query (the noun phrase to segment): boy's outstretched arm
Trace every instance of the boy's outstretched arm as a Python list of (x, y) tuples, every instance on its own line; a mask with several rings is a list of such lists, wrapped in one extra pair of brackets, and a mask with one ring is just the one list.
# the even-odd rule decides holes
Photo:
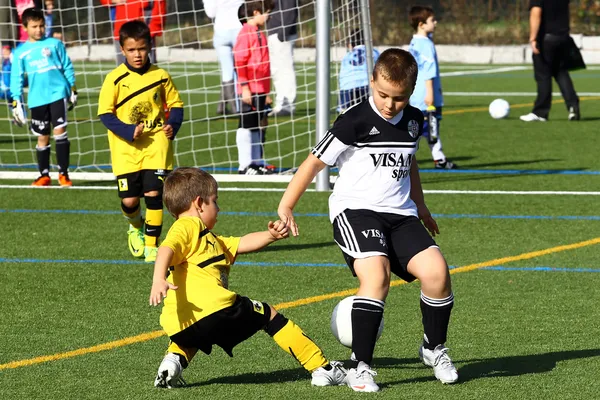
[(256, 232), (245, 235), (240, 240), (238, 248), (238, 254), (243, 254), (259, 250), (278, 240), (286, 238), (289, 236), (289, 231), (287, 226), (280, 220), (273, 222), (269, 220), (268, 227), (268, 231)]
[(432, 236), (439, 234), (439, 229), (436, 222), (425, 204), (423, 191), (419, 173), (418, 164), (415, 156), (413, 156), (410, 173), (411, 183), (411, 198), (417, 207), (419, 217)]
[(302, 195), (319, 172), (325, 168), (327, 164), (322, 161), (311, 153), (301, 165), (290, 182), (278, 206), (278, 214), (281, 220), (290, 230), (293, 236), (298, 236), (298, 228), (293, 216), (293, 210)]
[(155, 262), (153, 281), (149, 302), (150, 305), (156, 306), (166, 297), (168, 289), (176, 290), (178, 287), (166, 281), (167, 272), (168, 268), (171, 263), (174, 253), (171, 248), (164, 246), (160, 246), (158, 251), (157, 258)]

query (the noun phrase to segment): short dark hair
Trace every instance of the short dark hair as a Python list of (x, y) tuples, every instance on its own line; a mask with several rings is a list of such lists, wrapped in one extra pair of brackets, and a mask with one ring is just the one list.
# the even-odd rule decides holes
[(146, 40), (147, 44), (150, 45), (151, 41), (151, 37), (150, 30), (147, 24), (140, 20), (133, 20), (127, 22), (123, 24), (119, 30), (119, 42), (122, 47), (126, 39), (132, 38), (136, 41), (142, 39)]
[(163, 201), (168, 211), (176, 218), (181, 214), (189, 209), (193, 201), (199, 196), (205, 204), (208, 202), (208, 197), (217, 193), (218, 185), (214, 177), (209, 173), (198, 168), (183, 167), (176, 169), (168, 175), (164, 182), (163, 193)]
[(377, 80), (378, 76), (391, 83), (402, 85), (410, 85), (413, 89), (417, 81), (418, 70), (418, 66), (415, 59), (409, 52), (399, 48), (390, 48), (381, 53), (374, 67), (373, 74), (373, 80)]
[(412, 27), (416, 32), (420, 23), (426, 23), (428, 18), (435, 14), (432, 8), (428, 6), (423, 6), (417, 5), (410, 8), (409, 14), (409, 22)]
[(363, 33), (361, 29), (354, 29), (350, 34), (349, 38), (349, 42), (351, 46), (351, 47), (355, 47), (359, 45), (363, 45), (364, 43)]
[(42, 10), (41, 9), (33, 8), (29, 8), (24, 10), (21, 17), (23, 26), (26, 27), (30, 21), (38, 21), (40, 20), (45, 21), (44, 14)]
[(273, 10), (274, 6), (273, 0), (246, 0), (240, 7), (238, 11), (238, 16), (239, 20), (243, 23), (247, 22), (247, 20), (253, 17), (255, 11), (258, 11), (262, 13)]

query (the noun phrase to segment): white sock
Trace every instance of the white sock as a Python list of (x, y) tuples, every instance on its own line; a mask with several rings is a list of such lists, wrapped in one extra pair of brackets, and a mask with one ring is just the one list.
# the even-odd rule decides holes
[(238, 128), (236, 135), (236, 141), (238, 152), (239, 171), (243, 171), (251, 164), (252, 160), (252, 134), (250, 130), (243, 128)]

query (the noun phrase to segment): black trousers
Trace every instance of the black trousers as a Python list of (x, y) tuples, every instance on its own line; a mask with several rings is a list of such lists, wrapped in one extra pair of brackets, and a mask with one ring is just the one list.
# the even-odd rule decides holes
[(572, 107), (578, 109), (579, 105), (579, 99), (576, 93), (568, 71), (564, 66), (563, 62), (567, 49), (568, 39), (568, 35), (560, 35), (546, 34), (538, 45), (541, 54), (533, 54), (534, 75), (537, 85), (537, 95), (532, 112), (540, 117), (547, 118), (551, 107), (552, 95), (552, 78), (554, 77), (559, 87), (568, 109)]

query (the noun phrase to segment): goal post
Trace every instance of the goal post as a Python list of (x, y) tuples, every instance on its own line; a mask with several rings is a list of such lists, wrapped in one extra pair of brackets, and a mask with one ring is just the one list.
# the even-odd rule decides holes
[[(264, 144), (266, 161), (277, 168), (276, 174), (250, 178), (237, 173), (236, 131), (238, 126), (238, 115), (217, 115), (216, 111), (221, 95), (221, 71), (213, 44), (213, 22), (206, 14), (201, 0), (167, 0), (164, 32), (156, 40), (157, 65), (170, 73), (184, 103), (184, 122), (174, 144), (176, 166), (197, 166), (219, 176), (227, 175), (226, 181), (287, 181), (337, 116), (339, 64), (346, 52), (351, 32), (357, 28), (362, 29), (367, 46), (372, 46), (368, 13), (369, 0), (298, 0), (298, 38), (295, 43), (294, 58), (297, 87), (296, 108), (292, 116), (270, 116)], [(116, 67), (116, 54), (109, 8), (96, 0), (54, 0), (52, 31), (60, 34), (74, 65), (79, 96), (77, 107), (68, 114), (69, 124), (67, 130), (71, 145), (70, 171), (73, 179), (106, 181), (113, 180), (106, 129), (97, 117), (99, 91), (106, 74)], [(33, 179), (38, 176), (35, 147), (37, 140), (27, 127), (13, 125), (10, 106), (7, 102), (0, 106), (0, 179)], [(0, 38), (4, 43), (18, 39), (18, 24), (13, 20), (10, 38)], [(329, 190), (329, 172), (324, 172), (318, 185), (320, 190)], [(51, 175), (57, 170), (53, 163)]]

